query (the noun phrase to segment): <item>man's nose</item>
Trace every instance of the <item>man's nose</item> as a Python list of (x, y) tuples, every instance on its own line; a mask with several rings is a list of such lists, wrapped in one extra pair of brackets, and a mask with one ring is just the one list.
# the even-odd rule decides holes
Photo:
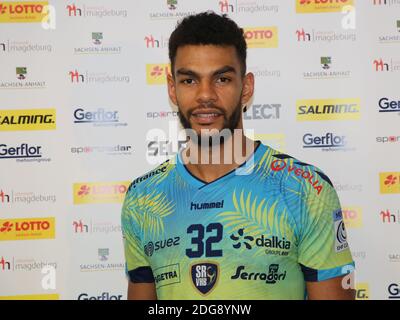
[(201, 82), (198, 88), (197, 98), (197, 102), (202, 104), (206, 104), (214, 102), (217, 100), (217, 95), (214, 87), (213, 84), (208, 81), (204, 81), (202, 82)]

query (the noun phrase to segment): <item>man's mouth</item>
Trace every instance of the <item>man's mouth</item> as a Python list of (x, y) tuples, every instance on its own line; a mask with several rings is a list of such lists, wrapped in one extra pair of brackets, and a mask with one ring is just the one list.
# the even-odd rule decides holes
[(223, 116), (223, 114), (219, 112), (213, 111), (215, 110), (210, 111), (202, 110), (196, 110), (198, 111), (194, 111), (191, 115), (195, 121), (196, 122), (200, 124), (211, 124), (221, 117)]

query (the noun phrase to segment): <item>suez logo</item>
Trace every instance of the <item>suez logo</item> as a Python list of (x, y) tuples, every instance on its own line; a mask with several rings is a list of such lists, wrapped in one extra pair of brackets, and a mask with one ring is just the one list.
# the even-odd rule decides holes
[(30, 22), (28, 23), (37, 22), (42, 22), (47, 16), (47, 11), (48, 1), (26, 1), (22, 2), (0, 2), (0, 23), (21, 23)]
[(279, 264), (271, 264), (266, 267), (266, 272), (245, 272), (246, 267), (242, 265), (237, 267), (236, 272), (231, 278), (233, 281), (238, 279), (243, 280), (248, 280), (246, 281), (252, 280), (257, 281), (255, 280), (263, 281), (267, 284), (274, 284), (281, 281), (285, 280), (287, 272), (286, 271), (282, 272), (279, 270), (280, 266)]
[(354, 0), (296, 0), (296, 13), (317, 13), (338, 12), (342, 12), (346, 6), (354, 6)]
[(171, 238), (164, 240), (157, 241), (154, 243), (151, 241), (144, 245), (144, 251), (146, 255), (150, 257), (155, 253), (160, 250), (176, 246), (179, 246), (180, 242), (180, 237), (173, 237), (175, 238)]
[(380, 180), (380, 193), (383, 194), (399, 194), (400, 192), (400, 172), (383, 172), (379, 174)]
[(35, 218), (13, 219), (6, 219), (0, 220), (0, 241), (21, 240), (46, 239), (55, 239), (55, 217), (50, 217), (48, 218)]
[(244, 36), (248, 48), (278, 48), (278, 29), (275, 25), (271, 27), (247, 27), (243, 28)]
[(268, 237), (268, 238), (263, 235), (260, 236), (255, 239), (252, 235), (246, 235), (245, 230), (242, 228), (235, 233), (231, 234), (230, 239), (232, 240), (233, 244), (232, 243), (233, 248), (238, 249), (244, 248), (251, 251), (254, 247), (265, 248), (265, 254), (269, 254), (276, 255), (285, 256), (289, 255), (290, 250), (291, 246), (291, 242), (282, 237), (282, 239), (276, 236)]
[(280, 117), (280, 110), (282, 106), (281, 104), (253, 104), (250, 108), (246, 109), (246, 111), (243, 115), (243, 119), (248, 120), (252, 120), (273, 119), (279, 119)]
[(0, 110), (0, 131), (17, 131), (40, 130), (56, 130), (56, 109), (18, 109), (16, 110)]
[(332, 120), (360, 120), (360, 99), (335, 99), (313, 100), (299, 100), (296, 102), (297, 116), (297, 121), (309, 121)]
[(73, 111), (73, 122), (76, 124), (92, 124), (96, 127), (102, 126), (111, 126), (115, 127), (120, 126), (127, 126), (127, 123), (121, 122), (119, 118), (119, 111), (113, 110), (108, 110), (103, 108), (99, 108), (95, 111), (89, 111), (84, 108), (80, 107)]
[(399, 112), (400, 115), (400, 100), (390, 100), (389, 98), (385, 97), (384, 97), (380, 99), (378, 103), (379, 108), (379, 112)]
[(130, 185), (130, 181), (123, 181), (119, 182), (115, 182), (93, 183), (73, 183), (73, 204), (84, 204), (107, 203), (121, 203), (124, 198), (129, 185)]
[(99, 295), (91, 295), (87, 293), (82, 293), (78, 296), (77, 300), (121, 300), (123, 296), (120, 294), (111, 294), (108, 292), (104, 292)]

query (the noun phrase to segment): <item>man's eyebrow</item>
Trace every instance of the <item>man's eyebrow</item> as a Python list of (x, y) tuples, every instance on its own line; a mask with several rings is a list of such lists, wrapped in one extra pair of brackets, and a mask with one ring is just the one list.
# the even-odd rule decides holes
[[(230, 72), (236, 73), (237, 72), (235, 68), (231, 66), (225, 66), (213, 72), (213, 76), (215, 76)], [(195, 77), (199, 78), (199, 74), (189, 69), (183, 68), (181, 68), (176, 71), (177, 76), (178, 75), (183, 75)]]

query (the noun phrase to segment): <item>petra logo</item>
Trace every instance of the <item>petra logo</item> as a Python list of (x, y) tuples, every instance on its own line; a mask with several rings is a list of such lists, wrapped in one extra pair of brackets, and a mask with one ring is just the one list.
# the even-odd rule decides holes
[(86, 185), (82, 185), (79, 191), (78, 192), (78, 196), (82, 196), (81, 197), (88, 195), (90, 191), (90, 187), (89, 187)]
[(380, 60), (375, 60), (374, 59), (373, 64), (375, 67), (375, 71), (380, 72), (385, 71), (389, 71), (389, 64), (385, 63), (384, 62), (382, 59), (378, 59)]
[(81, 74), (76, 70), (74, 71), (69, 71), (69, 73), (71, 80), (72, 83), (77, 82), (75, 83), (84, 82), (84, 76)]
[(234, 6), (230, 4), (228, 0), (223, 0), (225, 1), (219, 1), (220, 12), (223, 13), (235, 12), (234, 11)]
[(73, 221), (74, 232), (77, 233), (88, 233), (88, 225), (84, 224), (81, 219), (78, 221)]
[[(317, 191), (318, 195), (320, 195), (323, 189), (323, 186), (317, 178), (313, 173), (314, 172), (307, 171), (301, 168), (296, 166), (296, 165), (305, 167), (310, 165), (305, 163), (294, 161), (292, 165), (288, 165), (283, 159), (293, 159), (292, 157), (284, 154), (280, 154), (278, 155), (274, 155), (274, 157), (279, 159), (273, 161), (271, 164), (271, 169), (276, 172), (280, 171), (285, 170), (289, 173), (292, 173), (299, 177), (300, 177), (307, 181), (313, 188), (313, 189)], [(327, 176), (321, 172), (315, 171), (318, 176), (329, 184), (333, 187), (333, 185)]]
[(0, 270), (10, 270), (11, 268), (11, 264), (10, 262), (5, 260), (3, 256), (0, 261)]
[(73, 5), (67, 5), (66, 8), (68, 11), (68, 16), (81, 16), (82, 14), (82, 10), (78, 8), (77, 8), (75, 4), (71, 4)]
[(10, 201), (10, 197), (7, 193), (6, 195), (3, 190), (0, 190), (0, 203), (6, 203), (4, 202), (9, 203)]
[(385, 211), (381, 211), (380, 214), (381, 218), (383, 223), (393, 223), (400, 222), (399, 217), (400, 219), (400, 214), (397, 216), (388, 209)]
[(152, 36), (154, 35), (149, 35), (151, 36), (147, 36), (144, 38), (146, 45), (147, 48), (156, 48), (154, 47), (159, 48), (160, 46), (160, 41), (158, 40), (154, 40), (156, 39)]
[(297, 30), (296, 33), (297, 37), (297, 41), (311, 41), (311, 35), (310, 33), (306, 33), (303, 28), (301, 30)]

